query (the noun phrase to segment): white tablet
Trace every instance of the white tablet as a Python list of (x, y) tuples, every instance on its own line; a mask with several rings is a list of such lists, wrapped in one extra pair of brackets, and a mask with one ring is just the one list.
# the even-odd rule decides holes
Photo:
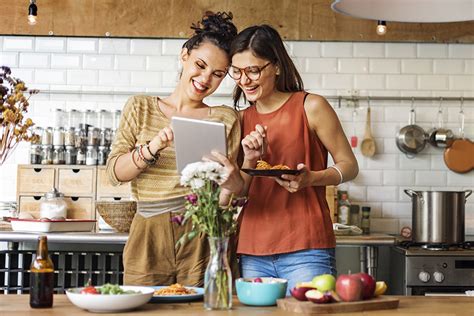
[(172, 126), (174, 137), (174, 142), (176, 154), (176, 161), (177, 169), (180, 174), (187, 164), (199, 161), (204, 157), (210, 156), (211, 151), (215, 150), (227, 156), (226, 131), (224, 123), (178, 117), (172, 117)]

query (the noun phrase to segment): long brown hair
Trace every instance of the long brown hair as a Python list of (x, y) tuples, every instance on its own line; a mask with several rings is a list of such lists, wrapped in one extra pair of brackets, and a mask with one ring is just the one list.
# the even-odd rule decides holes
[[(276, 90), (284, 92), (293, 92), (302, 91), (304, 88), (302, 79), (286, 50), (280, 35), (274, 28), (265, 24), (249, 27), (240, 32), (233, 40), (230, 50), (231, 59), (235, 54), (250, 50), (255, 56), (269, 61), (278, 67), (280, 72), (276, 80)], [(240, 87), (237, 84), (233, 93), (233, 101), (235, 109), (239, 109), (239, 101), (242, 96), (245, 104), (247, 100)]]

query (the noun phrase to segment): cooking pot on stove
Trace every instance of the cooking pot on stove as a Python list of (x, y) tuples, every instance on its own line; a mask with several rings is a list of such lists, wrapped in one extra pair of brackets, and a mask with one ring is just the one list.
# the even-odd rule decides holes
[(458, 191), (416, 191), (409, 189), (403, 191), (412, 199), (412, 240), (417, 243), (422, 243), (428, 245), (454, 245), (464, 242), (465, 232), (465, 204), (468, 197), (472, 194), (472, 190)]

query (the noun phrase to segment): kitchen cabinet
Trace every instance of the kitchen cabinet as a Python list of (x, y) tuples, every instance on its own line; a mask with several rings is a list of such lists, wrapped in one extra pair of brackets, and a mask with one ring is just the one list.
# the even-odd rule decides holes
[(18, 209), (22, 212), (27, 212), (39, 219), (39, 210), (45, 193), (51, 191), (55, 187), (63, 194), (68, 205), (68, 218), (81, 219), (95, 219), (99, 217), (95, 210), (95, 202), (98, 200), (118, 200), (130, 198), (130, 184), (126, 184), (116, 187), (112, 186), (108, 179), (105, 166), (61, 165), (19, 165), (17, 172), (17, 201)]

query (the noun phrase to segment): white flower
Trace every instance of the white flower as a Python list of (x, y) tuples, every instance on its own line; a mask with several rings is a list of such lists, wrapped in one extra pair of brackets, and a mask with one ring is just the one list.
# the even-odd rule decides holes
[(225, 168), (217, 162), (211, 161), (199, 161), (201, 162), (190, 163), (182, 170), (181, 175), (180, 183), (185, 186), (189, 186), (193, 189), (197, 189), (201, 188), (204, 184), (204, 180), (211, 180), (219, 183), (222, 178), (226, 176)]

